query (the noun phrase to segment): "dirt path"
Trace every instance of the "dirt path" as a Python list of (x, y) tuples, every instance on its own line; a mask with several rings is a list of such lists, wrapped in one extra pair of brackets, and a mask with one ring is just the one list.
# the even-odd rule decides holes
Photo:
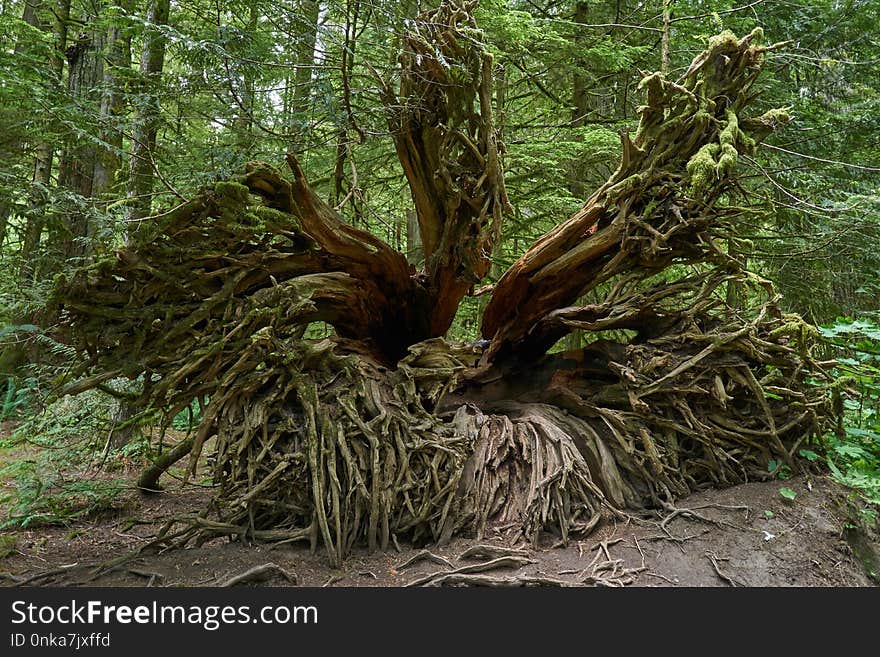
[[(205, 490), (189, 489), (151, 497), (133, 495), (114, 515), (62, 528), (38, 528), (8, 533), (14, 537), (14, 551), (0, 561), (0, 584), (9, 585), (37, 576), (33, 583), (43, 585), (132, 586), (217, 586), (253, 568), (272, 563), (281, 568), (246, 578), (246, 583), (287, 586), (282, 570), (303, 586), (402, 586), (421, 580), (427, 584), (535, 585), (539, 584), (669, 586), (873, 586), (867, 570), (877, 571), (878, 538), (849, 528), (844, 489), (825, 479), (799, 477), (786, 482), (749, 483), (719, 491), (705, 491), (682, 500), (664, 516), (649, 521), (632, 518), (602, 525), (587, 539), (558, 546), (513, 545), (503, 531), (482, 540), (458, 539), (445, 546), (423, 549), (407, 546), (385, 553), (355, 552), (340, 569), (330, 568), (323, 552), (311, 554), (305, 546), (247, 546), (218, 539), (198, 548), (183, 549), (141, 557), (115, 571), (90, 580), (91, 565), (122, 555), (144, 543), (170, 515), (200, 509), (207, 497)], [(787, 502), (778, 492), (784, 485), (798, 493), (794, 502)], [(472, 558), (465, 553), (478, 545), (491, 546)], [(55, 576), (42, 575), (60, 569)]]

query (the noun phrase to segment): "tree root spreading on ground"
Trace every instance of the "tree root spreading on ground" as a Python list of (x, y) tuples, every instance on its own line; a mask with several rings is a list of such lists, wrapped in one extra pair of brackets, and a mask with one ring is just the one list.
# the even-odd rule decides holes
[(280, 579), (290, 585), (296, 585), (298, 580), (296, 575), (273, 563), (268, 563), (250, 568), (239, 574), (228, 578), (218, 585), (220, 587), (230, 587), (248, 584), (262, 584), (274, 579)]

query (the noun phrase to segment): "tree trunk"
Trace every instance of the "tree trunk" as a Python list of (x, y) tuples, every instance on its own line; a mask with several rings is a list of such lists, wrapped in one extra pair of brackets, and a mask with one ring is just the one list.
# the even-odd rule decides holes
[(414, 267), (419, 268), (423, 266), (424, 262), (424, 255), (418, 225), (417, 213), (413, 210), (406, 211), (406, 253), (407, 261)]
[[(25, 289), (29, 288), (37, 271), (34, 266), (45, 222), (43, 207), (45, 203), (47, 191), (50, 187), (55, 149), (52, 141), (44, 140), (35, 145), (34, 169), (28, 202), (29, 210), (22, 238), (21, 251), (21, 265), (19, 276)], [(70, 7), (70, 0), (59, 0), (54, 10), (53, 35), (53, 54), (48, 63), (49, 81), (59, 92), (61, 87), (64, 63), (61, 53), (65, 52), (67, 45), (67, 36)]]
[[(255, 83), (253, 70), (250, 64), (241, 64), (240, 85), (233, 93), (235, 102), (238, 107), (233, 124), (233, 130), (235, 134), (237, 150), (247, 157), (253, 147), (255, 138), (253, 131), (255, 103)], [(248, 20), (245, 32), (247, 40), (252, 40), (257, 32), (259, 14), (256, 2), (250, 2)], [(233, 80), (229, 82), (234, 86)]]
[[(572, 77), (572, 105), (570, 126), (574, 129), (583, 127), (586, 123), (586, 118), (589, 112), (589, 108), (587, 92), (587, 74), (584, 69), (587, 64), (583, 59), (578, 59), (574, 62), (576, 67)], [(569, 165), (569, 191), (575, 198), (583, 199), (585, 192), (585, 187), (583, 179), (583, 168), (580, 162), (576, 160)], [(576, 2), (574, 20), (577, 25), (589, 23), (589, 6), (587, 2)], [(584, 40), (581, 36), (584, 28), (577, 28), (579, 32), (575, 39), (575, 50), (580, 50)], [(577, 142), (581, 140), (576, 137)]]
[[(117, 172), (121, 169), (123, 141), (123, 130), (119, 124), (125, 109), (124, 85), (131, 68), (131, 36), (128, 30), (123, 28), (118, 22), (109, 27), (106, 39), (106, 49), (103, 82), (103, 93), (99, 113), (103, 128), (100, 137), (105, 146), (101, 151), (95, 170), (93, 192), (97, 196), (115, 185)], [(121, 16), (126, 18), (131, 12), (133, 0), (125, 0), (117, 6)]]
[[(91, 140), (84, 140), (76, 135), (71, 135), (66, 142), (59, 166), (59, 187), (69, 190), (78, 196), (73, 208), (67, 210), (65, 226), (62, 234), (58, 236), (58, 245), (66, 260), (87, 258), (92, 247), (93, 219), (89, 210), (100, 190), (96, 185), (104, 156), (103, 149)], [(65, 52), (68, 64), (67, 94), (70, 102), (95, 112), (101, 106), (101, 95), (100, 86), (104, 77), (104, 54), (106, 43), (106, 34), (101, 30), (89, 26)], [(96, 13), (86, 17), (84, 22), (88, 26), (100, 18)]]
[(294, 66), (293, 85), (289, 93), (292, 100), (289, 105), (288, 130), (292, 138), (292, 150), (295, 154), (303, 152), (307, 144), (310, 102), (311, 82), (315, 61), (314, 57), (320, 9), (318, 0), (300, 0), (297, 16), (298, 29), (293, 30), (296, 35), (291, 46), (294, 56)]
[[(402, 69), (399, 95), (387, 86), (382, 95), (388, 111), (389, 126), (414, 202), (425, 260), (423, 276), (430, 310), (425, 338), (444, 335), (451, 324), (461, 300), (487, 273), (491, 264), (491, 254), (500, 234), (502, 213), (509, 205), (505, 189), (494, 118), (493, 99), (492, 56), (483, 49), (463, 49), (458, 41), (463, 36), (460, 31), (476, 27), (471, 16), (443, 4), (438, 10), (438, 24), (421, 23), (405, 40), (401, 57)], [(453, 77), (446, 60), (458, 62), (459, 77)], [(438, 54), (431, 44), (448, 42)]]
[[(493, 342), (489, 360), (509, 354), (526, 359), (539, 357), (574, 325), (574, 315), (582, 315), (587, 325), (599, 321), (602, 314), (628, 304), (625, 295), (606, 308), (566, 308), (577, 298), (625, 273), (647, 279), (672, 264), (725, 260), (715, 242), (717, 222), (708, 221), (707, 216), (725, 214), (714, 206), (730, 185), (739, 151), (752, 152), (756, 143), (785, 118), (777, 111), (753, 118), (738, 118), (750, 98), (744, 91), (753, 83), (764, 49), (749, 46), (754, 34), (737, 41), (726, 33), (710, 44), (710, 49), (694, 61), (681, 83), (673, 83), (655, 73), (642, 81), (648, 97), (634, 141), (622, 134), (623, 155), (618, 169), (571, 218), (537, 241), (499, 281), (483, 318), (482, 335)], [(648, 336), (675, 318), (671, 316), (664, 320), (643, 308), (633, 316), (600, 319), (604, 327), (634, 329)], [(729, 58), (730, 69), (712, 66), (711, 57)], [(700, 101), (713, 110), (707, 113)]]
[(666, 76), (669, 71), (669, 53), (670, 41), (671, 19), (671, 8), (672, 0), (663, 0), (662, 13), (662, 19), (660, 55), (661, 65), (660, 71)]
[[(39, 27), (38, 11), (43, 3), (39, 0), (26, 0), (22, 12), (22, 22), (32, 27)], [(13, 209), (12, 201), (0, 197), (0, 248), (6, 239), (9, 219)], [(18, 139), (8, 139), (4, 145), (0, 155), (4, 155), (24, 151), (28, 146)], [(19, 56), (28, 50), (29, 41), (20, 37), (16, 39), (13, 51), (14, 56)]]
[(150, 215), (155, 174), (155, 150), (161, 111), (159, 93), (164, 65), (166, 40), (161, 29), (169, 22), (170, 0), (152, 0), (147, 15), (147, 28), (140, 62), (139, 101), (135, 109), (129, 168), (128, 196), (129, 200), (127, 220), (131, 223), (128, 233), (129, 238), (142, 229), (141, 222)]

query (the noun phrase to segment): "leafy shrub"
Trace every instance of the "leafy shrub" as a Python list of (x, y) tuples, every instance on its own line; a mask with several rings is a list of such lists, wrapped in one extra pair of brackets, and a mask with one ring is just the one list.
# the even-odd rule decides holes
[(110, 449), (109, 437), (118, 409), (118, 403), (111, 397), (98, 391), (90, 391), (74, 397), (65, 397), (48, 406), (44, 412), (32, 416), (20, 424), (9, 438), (0, 442), (0, 455), (5, 463), (0, 472), (0, 478), (13, 483), (0, 498), (0, 505), (9, 510), (7, 517), (0, 520), (0, 528), (25, 527), (37, 524), (64, 523), (112, 508), (117, 503), (123, 490), (131, 487), (130, 479), (111, 475), (110, 470), (142, 459), (148, 447), (145, 439), (135, 440), (117, 450)]
[(183, 431), (191, 431), (197, 427), (202, 418), (202, 410), (197, 401), (194, 400), (189, 407), (179, 412), (173, 419), (171, 423), (172, 428)]
[[(859, 491), (867, 501), (873, 504), (880, 504), (880, 325), (876, 316), (870, 315), (860, 319), (840, 318), (832, 324), (820, 327), (819, 331), (835, 354), (837, 363), (834, 372), (837, 378), (836, 392), (843, 420), (840, 432), (824, 436), (825, 459), (836, 480)], [(813, 460), (819, 456), (811, 450), (802, 450), (802, 455)]]
[(6, 391), (3, 397), (2, 407), (0, 405), (0, 422), (14, 418), (26, 404), (27, 400), (27, 388), (16, 386), (15, 380), (11, 377), (7, 377), (6, 384)]

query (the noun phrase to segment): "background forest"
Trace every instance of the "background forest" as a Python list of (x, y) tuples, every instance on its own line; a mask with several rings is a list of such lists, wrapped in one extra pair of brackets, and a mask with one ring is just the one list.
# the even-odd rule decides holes
[[(0, 420), (10, 421), (2, 455), (8, 526), (66, 518), (98, 508), (131, 481), (95, 475), (100, 467), (150, 457), (151, 443), (133, 428), (151, 419), (126, 417), (126, 382), (45, 404), (71, 366), (71, 353), (52, 331), (60, 318), (50, 302), (54, 282), (74, 268), (104, 256), (212, 181), (228, 178), (255, 158), (281, 166), (287, 151), (295, 153), (319, 193), (353, 225), (370, 230), (418, 264), (421, 258), (414, 210), (387, 126), (376, 76), (392, 80), (404, 25), (432, 3), (336, 0), (210, 2), (157, 0), (1, 0), (0, 13)], [(738, 203), (750, 209), (728, 249), (777, 286), (783, 306), (818, 326), (830, 358), (837, 358), (838, 394), (847, 419), (840, 432), (800, 451), (809, 460), (824, 459), (837, 479), (855, 487), (867, 501), (880, 502), (880, 178), (880, 4), (874, 0), (702, 0), (588, 1), (483, 0), (475, 15), (495, 56), (496, 102), (504, 150), (506, 184), (513, 212), (508, 216), (487, 283), (494, 281), (534, 240), (572, 213), (618, 167), (620, 131), (633, 131), (643, 97), (637, 88), (644, 72), (682, 73), (711, 36), (727, 28), (740, 36), (760, 26), (768, 43), (790, 42), (770, 53), (756, 108), (788, 107), (793, 121), (742, 162)], [(473, 296), (461, 305), (449, 338), (474, 341), (485, 297)], [(198, 418), (198, 407), (178, 416), (174, 425), (185, 432)], [(732, 306), (743, 291), (732, 285), (725, 291)], [(574, 333), (563, 346), (577, 347), (584, 336)]]

